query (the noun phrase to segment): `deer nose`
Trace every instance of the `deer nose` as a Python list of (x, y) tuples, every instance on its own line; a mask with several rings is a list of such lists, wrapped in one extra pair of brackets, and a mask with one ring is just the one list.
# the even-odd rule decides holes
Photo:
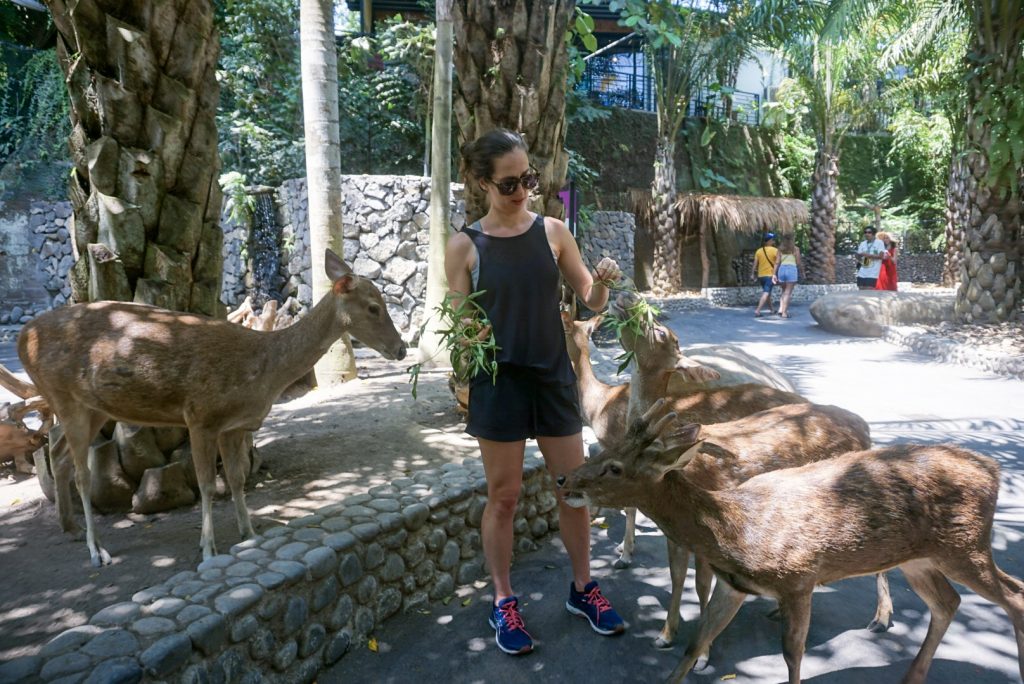
[(396, 353), (397, 360), (402, 360), (406, 357), (406, 353), (407, 353), (405, 345), (403, 345), (399, 350), (397, 354)]
[(565, 485), (566, 479), (565, 475), (561, 475), (557, 477), (556, 481), (558, 486), (561, 487)]

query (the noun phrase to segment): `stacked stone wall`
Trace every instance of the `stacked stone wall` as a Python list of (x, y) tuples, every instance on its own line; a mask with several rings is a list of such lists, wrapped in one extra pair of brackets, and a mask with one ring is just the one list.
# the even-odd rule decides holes
[(593, 269), (603, 257), (613, 258), (619, 266), (621, 271), (630, 278), (634, 278), (634, 247), (635, 217), (631, 212), (608, 211), (593, 212), (591, 224), (584, 230), (581, 242), (583, 256), (588, 268)]
[[(20, 294), (14, 291), (4, 294), (4, 305), (0, 306), (0, 325), (25, 323), (35, 315), (51, 308), (63, 305), (70, 297), (71, 291), (67, 281), (67, 275), (74, 262), (70, 237), (70, 227), (72, 210), (70, 202), (32, 202), (30, 208), (28, 224), (15, 226), (10, 230), (28, 230), (27, 244), (20, 240), (16, 244), (23, 244), (27, 252), (34, 252), (38, 257), (34, 259), (28, 258), (29, 254), (3, 254), (4, 258), (16, 259), (35, 272), (18, 277)], [(26, 281), (37, 284), (42, 287), (25, 288)]]
[[(451, 464), (403, 477), (267, 531), (199, 564), (195, 571), (186, 571), (134, 594), (131, 601), (110, 605), (92, 616), (88, 624), (67, 630), (48, 642), (38, 655), (19, 658), (0, 666), (0, 681), (14, 683), (65, 681), (94, 683), (118, 681), (208, 682), (312, 682), (321, 668), (335, 663), (353, 646), (361, 644), (390, 616), (451, 597), (458, 585), (470, 583), (485, 573), (479, 531), (487, 491), (481, 462), (469, 458), (462, 464)], [(536, 550), (538, 541), (558, 528), (557, 502), (542, 459), (536, 452), (526, 455), (521, 498), (514, 523), (516, 553)]]

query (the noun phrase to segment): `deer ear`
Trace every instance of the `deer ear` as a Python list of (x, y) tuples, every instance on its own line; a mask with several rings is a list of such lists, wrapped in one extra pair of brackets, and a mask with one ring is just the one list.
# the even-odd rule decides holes
[(564, 332), (572, 332), (573, 321), (572, 317), (570, 313), (566, 311), (560, 311), (560, 317), (562, 321), (563, 327)]
[(329, 248), (325, 250), (325, 269), (326, 273), (332, 282), (336, 281), (346, 275), (352, 274), (352, 269), (345, 263), (345, 261)]
[(674, 372), (683, 382), (689, 384), (693, 383), (700, 384), (719, 380), (721, 376), (717, 370), (700, 364), (695, 362), (689, 361), (686, 365), (677, 365)]
[(332, 288), (332, 292), (336, 295), (346, 294), (352, 292), (356, 287), (357, 283), (355, 274), (350, 273), (342, 276), (333, 282)]
[(667, 445), (659, 456), (661, 463), (656, 467), (658, 471), (656, 479), (661, 480), (668, 473), (674, 470), (680, 470), (686, 467), (697, 455), (700, 451), (703, 441), (698, 441), (689, 445), (680, 443)]

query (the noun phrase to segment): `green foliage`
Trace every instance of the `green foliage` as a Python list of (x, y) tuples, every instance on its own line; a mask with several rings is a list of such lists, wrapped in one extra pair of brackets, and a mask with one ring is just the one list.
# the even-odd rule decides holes
[(297, 0), (225, 0), (215, 5), (222, 45), (217, 74), (221, 89), (221, 99), (217, 119), (222, 168), (236, 170), (255, 182), (273, 185), (305, 174), (299, 39), (299, 9)]
[(67, 139), (70, 133), (69, 103), (63, 77), (53, 50), (37, 51), (6, 44), (0, 44), (0, 160), (31, 166), (41, 161), (67, 159)]
[(912, 109), (902, 109), (891, 119), (889, 128), (894, 136), (888, 159), (893, 167), (900, 170), (899, 176), (906, 198), (903, 203), (910, 212), (926, 220), (939, 220), (945, 213), (945, 196), (950, 166), (952, 135), (952, 128), (945, 114), (937, 113), (927, 116)]
[(226, 207), (230, 220), (238, 224), (249, 225), (255, 210), (255, 199), (246, 189), (246, 179), (245, 175), (236, 171), (232, 171), (219, 176), (219, 184), (227, 201)]
[[(476, 301), (486, 290), (482, 290), (471, 294), (448, 293), (434, 313), (445, 328), (438, 330), (443, 348), (447, 350), (454, 375), (459, 382), (465, 383), (483, 372), (491, 376), (492, 383), (496, 382), (498, 367), (496, 355), (500, 349), (497, 345), (491, 324), (484, 311)], [(418, 381), (423, 365), (418, 363), (409, 368), (412, 397), (417, 398)], [(420, 335), (424, 332), (432, 317), (421, 326)]]
[[(565, 39), (569, 62), (567, 92), (571, 93), (576, 85), (581, 79), (586, 69), (586, 65), (584, 52), (589, 53), (595, 52), (598, 46), (596, 37), (594, 33), (595, 26), (593, 18), (587, 14), (577, 5), (574, 9), (574, 18), (566, 34)], [(584, 0), (588, 4), (596, 4), (594, 0)]]
[[(660, 309), (646, 300), (635, 288), (632, 283), (626, 282), (616, 289), (624, 292), (626, 296), (620, 296), (620, 302), (624, 300), (628, 302), (624, 307), (617, 307), (616, 315), (607, 316), (601, 324), (613, 330), (616, 337), (621, 342), (623, 331), (627, 331), (636, 337), (649, 336), (661, 313)], [(635, 354), (631, 351), (625, 351), (615, 358), (620, 362), (615, 374), (620, 374), (627, 369)]]

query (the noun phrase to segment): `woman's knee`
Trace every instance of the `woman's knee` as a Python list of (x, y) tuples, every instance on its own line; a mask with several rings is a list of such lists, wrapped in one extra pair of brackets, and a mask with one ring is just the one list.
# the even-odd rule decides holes
[(519, 491), (503, 490), (489, 492), (486, 505), (486, 512), (500, 518), (509, 518), (514, 517), (519, 499)]

